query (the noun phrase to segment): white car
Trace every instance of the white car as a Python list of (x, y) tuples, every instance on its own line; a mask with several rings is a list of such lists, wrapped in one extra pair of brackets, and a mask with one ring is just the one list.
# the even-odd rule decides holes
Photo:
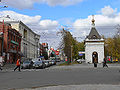
[(32, 61), (34, 62), (43, 60), (40, 58), (33, 58)]
[(80, 63), (84, 63), (85, 61), (85, 59), (78, 59), (77, 62)]

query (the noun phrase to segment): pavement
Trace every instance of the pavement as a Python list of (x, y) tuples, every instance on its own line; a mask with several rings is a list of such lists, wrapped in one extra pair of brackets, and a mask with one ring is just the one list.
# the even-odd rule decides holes
[[(50, 69), (72, 69), (70, 68), (74, 69), (85, 68), (94, 68), (94, 65), (92, 64), (82, 63), (84, 64), (76, 64), (65, 66), (56, 66), (48, 68)], [(108, 69), (109, 68), (120, 68), (120, 64), (106, 64), (108, 65)], [(103, 68), (103, 67), (103, 64), (97, 64), (97, 68)], [(107, 67), (104, 67), (105, 68), (107, 68)]]
[(6, 71), (7, 70), (13, 70), (16, 66), (16, 64), (6, 64), (1, 68)]
[[(16, 85), (17, 84), (22, 85), (20, 86), (19, 86), (15, 89), (4, 89), (7, 90), (120, 90), (120, 86), (119, 77), (120, 64), (106, 64), (108, 65), (108, 69), (106, 66), (103, 70), (102, 64), (98, 64), (98, 67), (96, 68), (95, 69), (93, 64), (88, 64), (84, 63), (82, 64), (77, 64), (66, 66), (52, 66), (48, 68), (42, 69), (28, 69), (20, 70), (25, 73), (17, 72), (12, 72), (16, 65), (14, 64), (6, 64), (3, 68), (2, 66), (3, 70), (1, 73), (1, 78), (0, 80), (4, 82), (4, 84), (1, 83), (2, 89), (3, 90), (2, 86), (3, 87), (4, 87), (3, 85), (5, 84), (12, 87)], [(108, 83), (101, 84), (100, 82), (103, 78), (104, 80), (103, 81), (106, 82), (115, 82), (115, 84), (113, 83), (112, 84)], [(55, 78), (54, 75), (56, 76), (60, 76), (58, 75), (65, 76), (61, 78), (59, 77), (60, 79)], [(65, 82), (67, 83), (60, 85), (64, 82), (62, 80), (66, 80), (64, 79), (65, 78), (67, 78), (66, 81)], [(113, 79), (109, 79), (109, 78), (105, 79), (104, 79), (105, 76), (109, 77), (108, 76), (108, 74), (110, 78), (113, 78)], [(39, 76), (44, 77), (44, 75), (47, 79), (42, 78), (38, 78), (36, 77), (41, 77)], [(92, 85), (92, 82), (96, 82), (95, 81), (100, 83), (99, 84), (93, 83)], [(88, 74), (91, 76), (95, 76), (93, 77), (87, 77)], [(72, 77), (74, 77), (74, 79), (72, 80), (69, 79)], [(71, 77), (66, 77), (66, 74), (70, 76)], [(30, 88), (26, 88), (24, 87), (29, 87), (27, 86), (31, 86)], [(81, 76), (81, 79), (79, 79), (77, 78)], [(44, 82), (43, 83), (41, 82), (40, 81), (40, 80)], [(62, 82), (59, 84), (60, 80)], [(86, 83), (82, 83), (85, 81)], [(9, 80), (6, 82), (4, 81)], [(86, 80), (87, 80), (89, 81), (87, 82)], [(72, 81), (71, 82), (71, 83), (68, 82)], [(10, 72), (5, 72), (8, 71)], [(35, 72), (38, 71), (40, 72)], [(108, 73), (103, 73), (106, 72)], [(35, 78), (30, 78), (33, 77)], [(101, 78), (96, 78), (99, 77)], [(50, 80), (53, 79), (52, 81)], [(15, 81), (17, 80), (18, 82)], [(29, 82), (31, 81), (32, 83)], [(17, 83), (12, 83), (15, 82)], [(73, 86), (72, 84), (73, 81)], [(95, 75), (94, 74), (93, 73), (95, 73)], [(84, 77), (86, 76), (86, 78)], [(87, 78), (89, 79), (85, 79)], [(81, 83), (79, 82), (83, 82)], [(11, 86), (12, 84), (13, 86)], [(75, 73), (77, 74), (74, 74)], [(92, 78), (94, 79), (91, 79)], [(93, 81), (90, 81), (91, 80)], [(104, 81), (105, 80), (107, 81)], [(53, 82), (55, 83), (52, 83)], [(47, 83), (49, 84), (46, 84)], [(41, 85), (43, 86), (40, 86)], [(25, 88), (22, 88), (23, 87)], [(18, 88), (20, 89), (17, 89)]]
[(97, 85), (62, 85), (54, 86), (50, 86), (36, 87), (31, 88), (19, 89), (15, 89), (18, 90), (120, 90), (120, 85), (104, 85), (101, 84)]
[[(57, 65), (46, 68), (44, 69), (51, 69), (49, 70), (56, 69), (72, 69), (70, 68), (74, 69), (72, 68), (76, 69), (79, 68), (77, 69), (82, 68), (94, 68), (94, 65), (92, 64), (82, 63), (84, 64), (76, 64), (65, 66), (59, 66)], [(3, 71), (13, 71), (16, 66), (16, 64), (6, 64), (2, 67)], [(120, 64), (107, 64), (108, 66), (108, 68), (120, 68)], [(97, 64), (97, 68), (103, 68), (103, 64)], [(25, 70), (30, 71), (34, 71), (34, 69), (22, 69), (22, 71), (27, 71)], [(37, 71), (39, 71), (38, 69)], [(106, 68), (106, 67), (105, 66), (105, 68)]]

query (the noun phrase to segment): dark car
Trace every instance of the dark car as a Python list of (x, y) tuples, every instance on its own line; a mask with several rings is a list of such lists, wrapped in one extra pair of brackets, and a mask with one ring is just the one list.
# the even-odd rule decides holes
[(33, 62), (31, 61), (24, 61), (22, 65), (21, 66), (22, 69), (28, 69), (33, 68)]
[(52, 64), (52, 65), (56, 65), (56, 61), (55, 60), (51, 60)]
[(35, 61), (33, 65), (33, 68), (40, 68), (44, 69), (46, 65), (45, 65), (44, 61), (40, 60), (41, 61)]

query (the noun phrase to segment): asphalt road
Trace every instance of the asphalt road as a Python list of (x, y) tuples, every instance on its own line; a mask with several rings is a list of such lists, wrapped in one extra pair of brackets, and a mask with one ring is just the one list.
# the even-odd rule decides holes
[(120, 68), (119, 66), (115, 67), (117, 66), (107, 68), (97, 67), (99, 68), (94, 68), (91, 66), (85, 66), (75, 65), (73, 66), (64, 66), (66, 67), (55, 66), (48, 68), (44, 69), (28, 70), (22, 70), (21, 72), (10, 70), (0, 71), (0, 90), (14, 90), (20, 88), (34, 88), (46, 86), (66, 85), (76, 85), (93, 84), (104, 84), (115, 85), (119, 85), (120, 83), (120, 71), (119, 73)]

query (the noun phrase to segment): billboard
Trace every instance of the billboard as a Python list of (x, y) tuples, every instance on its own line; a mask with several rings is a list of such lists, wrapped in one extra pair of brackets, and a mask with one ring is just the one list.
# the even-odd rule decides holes
[(79, 51), (79, 56), (83, 56), (85, 53), (85, 51)]

